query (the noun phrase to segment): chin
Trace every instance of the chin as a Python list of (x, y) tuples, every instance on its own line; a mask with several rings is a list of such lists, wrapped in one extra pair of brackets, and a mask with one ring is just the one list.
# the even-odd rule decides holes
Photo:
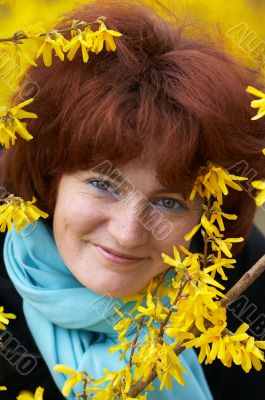
[(100, 295), (106, 296), (114, 298), (118, 298), (125, 297), (135, 294), (136, 292), (131, 290), (130, 292), (128, 289), (116, 288), (118, 289), (113, 289), (109, 287), (107, 288), (102, 288), (95, 287), (91, 288), (88, 288), (94, 291), (96, 293)]
[(135, 276), (135, 274), (129, 275), (125, 275), (118, 272), (109, 271), (104, 269), (100, 271), (98, 267), (98, 272), (93, 275), (91, 270), (84, 273), (75, 274), (76, 279), (84, 286), (90, 290), (100, 295), (115, 298), (127, 297), (138, 293), (144, 289), (148, 283), (148, 279), (143, 280), (139, 280), (139, 276)]
[(141, 288), (136, 288), (132, 287), (129, 283), (123, 285), (119, 285), (118, 287), (114, 285), (112, 285), (108, 282), (103, 282), (100, 284), (94, 285), (90, 283), (83, 284), (89, 289), (100, 295), (115, 298), (127, 297), (137, 293), (143, 289)]

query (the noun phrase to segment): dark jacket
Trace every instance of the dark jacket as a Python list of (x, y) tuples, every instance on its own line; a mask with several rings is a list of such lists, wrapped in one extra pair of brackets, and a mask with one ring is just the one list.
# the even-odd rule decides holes
[[(0, 399), (14, 400), (21, 389), (27, 389), (33, 391), (39, 386), (45, 387), (44, 400), (60, 400), (64, 398), (54, 384), (49, 371), (34, 342), (25, 320), (22, 308), (22, 300), (10, 280), (6, 272), (2, 257), (0, 256), (0, 305), (4, 306), (6, 312), (12, 312), (17, 315), (17, 319), (10, 322), (7, 331), (0, 332), (2, 339), (2, 348), (0, 352), (1, 363), (0, 368), (0, 384), (8, 387), (8, 392), (0, 392)], [(215, 400), (261, 400), (265, 398), (265, 368), (259, 372), (252, 370), (247, 374), (238, 366), (233, 366), (229, 368), (224, 367), (218, 360), (207, 366), (203, 364), (203, 368), (212, 393)], [(265, 274), (263, 274), (240, 298), (229, 307), (228, 315), (229, 321), (229, 327), (233, 332), (243, 321), (250, 324), (251, 333), (260, 340), (265, 340)], [(228, 290), (240, 277), (249, 268), (265, 253), (265, 237), (253, 226), (251, 233), (248, 238), (243, 249), (237, 258), (237, 267), (228, 271), (229, 280), (224, 284)], [(0, 234), (0, 255), (3, 253), (4, 234)]]

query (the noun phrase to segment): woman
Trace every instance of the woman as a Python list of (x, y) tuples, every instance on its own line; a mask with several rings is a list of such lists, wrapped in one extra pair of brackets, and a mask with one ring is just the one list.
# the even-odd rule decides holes
[[(51, 67), (47, 69), (40, 60), (37, 68), (30, 69), (27, 79), (34, 82), (38, 90), (34, 102), (26, 109), (38, 113), (38, 119), (29, 121), (27, 126), (34, 139), (29, 142), (18, 140), (15, 146), (1, 155), (1, 185), (10, 192), (29, 200), (36, 195), (40, 209), (49, 213), (49, 219), (27, 226), (20, 235), (13, 231), (2, 237), (4, 257), (2, 272), (1, 304), (18, 316), (17, 321), (10, 324), (9, 336), (3, 337), (5, 348), (1, 380), (10, 389), (3, 396), (13, 398), (21, 388), (35, 389), (38, 384), (46, 388), (44, 399), (62, 398), (53, 381), (60, 389), (66, 379), (51, 369), (58, 362), (86, 371), (95, 377), (101, 377), (102, 368), (118, 369), (118, 356), (108, 355), (107, 349), (116, 342), (114, 304), (128, 312), (133, 303), (122, 304), (120, 299), (143, 291), (152, 278), (169, 268), (162, 262), (161, 253), (172, 254), (173, 245), (185, 244), (193, 249), (202, 249), (201, 235), (196, 235), (191, 244), (184, 241), (184, 236), (199, 221), (202, 211), (200, 198), (189, 201), (189, 193), (200, 168), (210, 160), (239, 175), (246, 175), (254, 169), (258, 180), (265, 177), (264, 162), (261, 150), (265, 145), (264, 120), (251, 121), (250, 97), (245, 91), (248, 84), (255, 84), (259, 73), (245, 67), (225, 52), (220, 39), (212, 40), (210, 36), (199, 34), (200, 26), (180, 23), (171, 13), (165, 19), (138, 2), (98, 1), (73, 12), (59, 27), (65, 27), (68, 20), (95, 21), (100, 16), (106, 17), (107, 27), (123, 33), (117, 40), (117, 51), (90, 55), (88, 63), (84, 63), (80, 51), (73, 61), (54, 59)], [(204, 367), (211, 393), (193, 350), (187, 350), (180, 356), (189, 374), (184, 388), (174, 382), (172, 391), (158, 391), (159, 384), (154, 381), (155, 391), (148, 393), (148, 399), (193, 399), (228, 399), (236, 397), (232, 387), (226, 388), (232, 378), (236, 383), (236, 396), (242, 399), (258, 396), (256, 391), (265, 388), (261, 373), (242, 375), (235, 366), (229, 369), (216, 364)], [(255, 208), (253, 196), (246, 187), (243, 192), (232, 191), (225, 199), (223, 211), (238, 214), (238, 220), (226, 225), (225, 235), (229, 237), (244, 236), (248, 240), (232, 248), (239, 261), (237, 269), (230, 273), (231, 282), (237, 280), (264, 252), (265, 239), (252, 225)], [(247, 293), (249, 304), (256, 304), (259, 314), (265, 308), (261, 289), (265, 278), (260, 278)], [(241, 322), (233, 310), (233, 327)], [(25, 346), (18, 350), (14, 344)]]

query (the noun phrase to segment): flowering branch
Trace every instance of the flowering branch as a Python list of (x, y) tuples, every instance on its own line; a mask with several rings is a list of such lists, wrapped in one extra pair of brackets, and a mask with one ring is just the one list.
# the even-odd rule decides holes
[[(242, 277), (229, 291), (225, 294), (226, 298), (221, 300), (222, 306), (226, 307), (234, 300), (240, 296), (265, 270), (265, 255), (263, 255)], [(146, 388), (157, 376), (157, 372), (154, 366), (146, 382), (141, 379), (131, 386), (128, 396), (134, 398)], [(177, 343), (174, 349), (175, 354), (178, 355), (187, 348), (182, 341), (181, 343)], [(196, 336), (202, 333), (194, 326), (190, 331)], [(209, 327), (212, 324), (208, 323)]]
[[(19, 31), (14, 33), (12, 37), (6, 38), (0, 38), (0, 43), (5, 42), (12, 42), (16, 44), (22, 44), (21, 40), (28, 39), (36, 38), (40, 37), (44, 37), (54, 32), (54, 30), (43, 33), (37, 33), (35, 36), (31, 34), (29, 34), (31, 35), (24, 33), (26, 31)], [(74, 22), (72, 26), (68, 28), (60, 29), (56, 30), (57, 33), (65, 33), (75, 29), (80, 29), (85, 28), (93, 24), (98, 23), (102, 23), (106, 19), (103, 15), (96, 20), (91, 22), (75, 21)]]
[(0, 202), (3, 202), (4, 204), (0, 206), (0, 232), (4, 232), (6, 230), (6, 226), (10, 230), (12, 230), (12, 224), (13, 222), (19, 233), (23, 229), (26, 223), (32, 223), (40, 218), (47, 218), (48, 214), (42, 211), (33, 204), (37, 201), (35, 197), (30, 201), (25, 202), (21, 197), (17, 197), (12, 194), (3, 199), (0, 199)]

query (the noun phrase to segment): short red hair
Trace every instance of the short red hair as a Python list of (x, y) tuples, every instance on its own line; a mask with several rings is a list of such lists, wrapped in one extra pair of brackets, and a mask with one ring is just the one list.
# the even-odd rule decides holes
[[(206, 165), (209, 160), (233, 171), (233, 166), (246, 165), (256, 172), (256, 179), (265, 178), (265, 159), (261, 152), (265, 144), (265, 120), (251, 121), (254, 112), (250, 107), (251, 97), (245, 90), (248, 85), (257, 85), (257, 72), (242, 65), (224, 50), (222, 40), (210, 40), (209, 35), (191, 35), (186, 31), (185, 22), (179, 23), (177, 19), (168, 22), (148, 7), (134, 2), (107, 1), (99, 0), (92, 4), (88, 4), (73, 12), (59, 25), (62, 29), (71, 19), (93, 21), (104, 14), (107, 27), (121, 32), (124, 36), (116, 38), (117, 50), (111, 53), (104, 51), (97, 55), (91, 54), (87, 65), (82, 60), (80, 51), (73, 61), (62, 62), (54, 56), (52, 67), (47, 68), (39, 58), (37, 69), (33, 67), (28, 71), (27, 78), (40, 88), (34, 101), (26, 110), (38, 113), (38, 119), (29, 121), (27, 126), (34, 139), (28, 142), (19, 138), (15, 146), (3, 153), (1, 160), (2, 183), (9, 191), (30, 200), (33, 195), (37, 197), (39, 207), (52, 216), (56, 198), (56, 191), (60, 177), (64, 174), (92, 167), (105, 160), (109, 160), (115, 165), (121, 165), (143, 154), (150, 155), (155, 162), (158, 180), (164, 185), (174, 185), (177, 191), (187, 196), (201, 166)], [(246, 236), (249, 231), (256, 207), (248, 191), (238, 192), (231, 189), (230, 193), (225, 199), (223, 211), (238, 214), (238, 220), (227, 223), (226, 236)], [(18, 100), (20, 93), (13, 98)], [(240, 170), (243, 175), (248, 172)]]

